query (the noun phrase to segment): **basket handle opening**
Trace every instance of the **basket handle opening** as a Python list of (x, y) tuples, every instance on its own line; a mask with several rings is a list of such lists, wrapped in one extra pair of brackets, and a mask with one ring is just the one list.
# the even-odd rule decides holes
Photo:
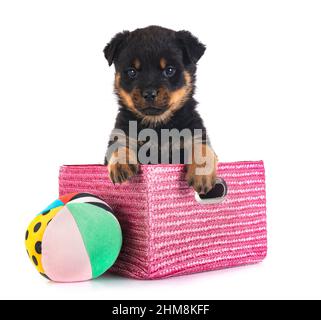
[(195, 195), (196, 201), (202, 204), (214, 204), (221, 203), (225, 198), (227, 194), (227, 190), (228, 190), (226, 182), (221, 178), (216, 178), (216, 183), (213, 189), (211, 190), (206, 194), (201, 194), (195, 193)]

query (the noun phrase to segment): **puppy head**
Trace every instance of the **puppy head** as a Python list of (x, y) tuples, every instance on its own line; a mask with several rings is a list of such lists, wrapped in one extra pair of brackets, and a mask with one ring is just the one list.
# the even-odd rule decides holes
[(146, 124), (154, 126), (160, 123), (166, 123), (176, 111), (180, 109), (189, 97), (193, 94), (196, 64), (205, 51), (205, 46), (199, 42), (197, 38), (187, 31), (175, 31), (155, 26), (135, 30), (131, 32), (125, 31), (116, 35), (104, 49), (104, 54), (110, 66), (114, 63), (116, 71), (115, 78), (115, 91), (119, 98), (121, 104), (132, 111), (136, 116), (142, 119)]

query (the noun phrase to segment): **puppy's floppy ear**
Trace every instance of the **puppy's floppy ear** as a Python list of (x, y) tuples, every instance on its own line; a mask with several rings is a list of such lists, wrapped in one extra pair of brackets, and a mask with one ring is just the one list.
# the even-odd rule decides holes
[(115, 35), (112, 39), (106, 46), (103, 51), (106, 59), (107, 59), (109, 66), (111, 66), (114, 61), (117, 57), (120, 51), (121, 47), (124, 43), (128, 36), (130, 32), (129, 31), (125, 31)]
[(189, 63), (195, 64), (197, 63), (204, 53), (206, 49), (205, 45), (203, 44), (194, 36), (188, 31), (183, 30), (181, 31), (176, 32), (176, 37), (183, 51), (183, 56), (185, 65), (186, 64), (191, 64)]

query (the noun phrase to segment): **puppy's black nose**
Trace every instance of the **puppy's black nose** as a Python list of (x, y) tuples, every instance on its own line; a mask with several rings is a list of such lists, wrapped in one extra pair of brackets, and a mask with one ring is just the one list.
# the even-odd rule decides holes
[(153, 89), (147, 89), (143, 91), (143, 96), (146, 101), (154, 101), (157, 95), (157, 91)]

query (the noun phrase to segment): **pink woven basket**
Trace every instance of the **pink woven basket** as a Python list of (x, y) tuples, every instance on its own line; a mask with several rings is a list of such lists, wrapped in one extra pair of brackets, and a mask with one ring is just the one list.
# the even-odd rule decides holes
[(267, 253), (265, 178), (265, 177), (263, 161), (249, 162), (219, 163), (218, 175), (224, 179), (228, 187), (228, 192), (221, 203), (211, 204), (200, 203), (196, 200), (194, 190), (185, 182), (184, 165), (142, 165), (139, 174), (129, 182), (114, 186), (107, 176), (107, 167), (100, 165), (87, 165), (61, 166), (60, 171), (59, 191), (61, 195), (72, 192), (86, 192), (95, 194), (105, 200), (115, 211), (123, 230), (124, 241), (122, 251), (116, 264), (111, 271), (125, 276), (141, 279), (156, 279), (254, 263), (262, 261)]

